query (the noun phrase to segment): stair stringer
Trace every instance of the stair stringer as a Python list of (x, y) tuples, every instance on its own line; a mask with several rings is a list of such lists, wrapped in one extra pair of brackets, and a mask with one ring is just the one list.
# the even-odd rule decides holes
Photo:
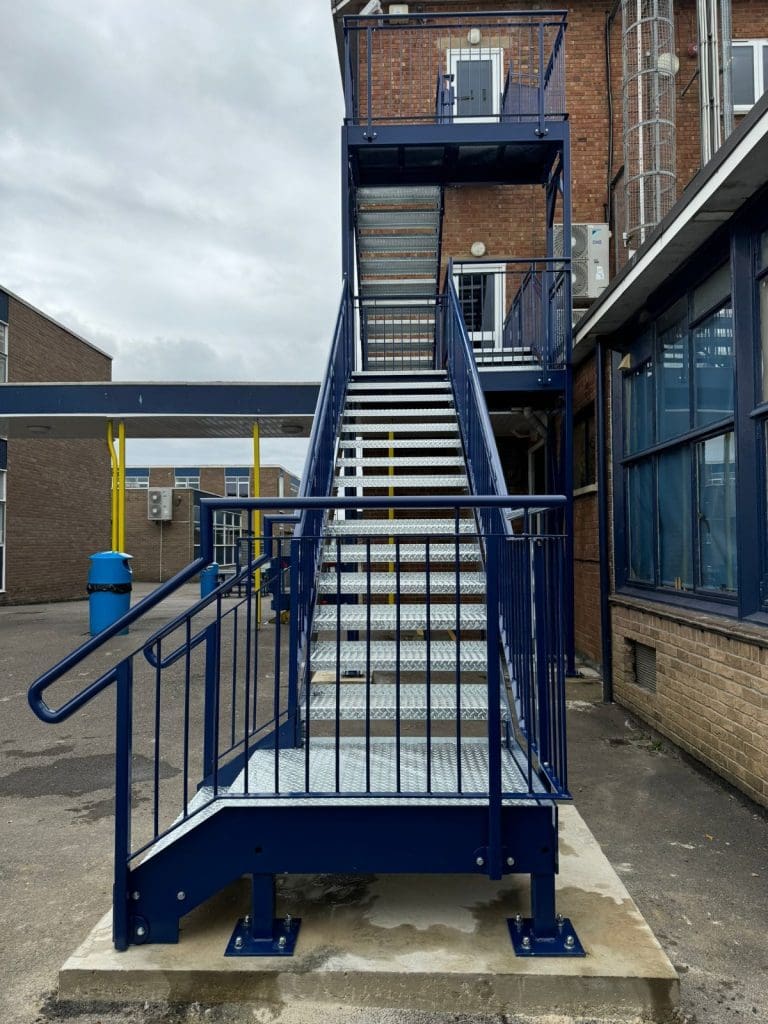
[[(488, 814), (485, 800), (374, 800), (363, 806), (325, 799), (287, 799), (279, 801), (220, 797), (214, 802), (212, 814), (180, 825), (146, 861), (127, 872), (129, 942), (134, 943), (177, 943), (180, 919), (244, 875), (351, 873), (477, 874), (486, 877), (486, 870), (478, 861), (488, 844)], [(557, 807), (528, 800), (507, 802), (500, 810), (504, 873), (548, 874), (557, 872)], [(308, 836), (323, 836), (322, 842), (307, 842)]]

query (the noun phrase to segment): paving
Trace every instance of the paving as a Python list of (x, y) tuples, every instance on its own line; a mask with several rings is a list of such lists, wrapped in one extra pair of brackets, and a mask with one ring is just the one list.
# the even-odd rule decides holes
[[(127, 1001), (117, 982), (98, 1003), (78, 1004), (75, 975), (61, 977), (75, 1001), (57, 1002), (54, 996), (59, 968), (93, 934), (111, 898), (113, 698), (105, 693), (74, 719), (57, 727), (45, 727), (28, 712), (25, 696), (28, 681), (85, 637), (86, 603), (0, 608), (0, 1021), (22, 1024), (65, 1018), (82, 1024), (195, 1020), (393, 1024), (435, 1024), (446, 1021), (505, 1024), (521, 1020), (521, 1007), (547, 1014), (546, 1021), (614, 1019), (599, 1004), (586, 1016), (563, 1016), (563, 1009), (579, 1010), (573, 982), (567, 1006), (548, 981), (521, 986), (501, 922), (522, 895), (519, 881), (496, 890), (484, 879), (432, 879), (418, 887), (421, 903), (396, 879), (316, 879), (296, 890), (292, 879), (280, 899), (313, 904), (305, 910), (303, 969), (287, 972), (280, 994), (246, 1005), (205, 1003), (196, 991), (145, 992), (144, 1002)], [(608, 910), (626, 901), (625, 886), (679, 973), (681, 1001), (678, 1019), (704, 1024), (743, 1020), (768, 1021), (768, 889), (768, 823), (763, 812), (628, 717), (620, 708), (599, 704), (599, 687), (592, 681), (574, 681), (569, 688), (571, 782), (578, 810), (613, 866), (609, 891), (598, 900)], [(471, 952), (466, 980), (438, 1004), (427, 983), (437, 972), (427, 951), (448, 931)], [(344, 982), (344, 937), (357, 914), (356, 955), (398, 967), (379, 973), (367, 1006), (352, 1006)], [(229, 929), (244, 893), (237, 886), (191, 916), (183, 938)], [(577, 815), (566, 811), (561, 885), (563, 902), (576, 898), (566, 885), (574, 848), (597, 850)], [(619, 957), (595, 957), (612, 928), (593, 908), (590, 923), (581, 925), (596, 975), (619, 967)], [(92, 669), (135, 647), (138, 636), (115, 639)], [(194, 597), (189, 589), (153, 616), (155, 627)], [(452, 907), (454, 923), (431, 919), (443, 905)], [(238, 973), (253, 981), (253, 961), (239, 961)], [(670, 988), (653, 1011), (662, 1017)], [(177, 954), (184, 945), (163, 948), (161, 956)], [(582, 908), (565, 905), (576, 920)], [(170, 752), (165, 770), (174, 771)], [(497, 1002), (507, 985), (506, 1003)]]

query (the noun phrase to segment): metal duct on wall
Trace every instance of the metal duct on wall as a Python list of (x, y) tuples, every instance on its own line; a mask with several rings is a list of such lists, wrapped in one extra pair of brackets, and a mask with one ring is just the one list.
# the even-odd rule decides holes
[(625, 244), (632, 249), (638, 248), (671, 208), (676, 198), (675, 78), (678, 66), (675, 48), (672, 0), (622, 0), (622, 60), (623, 66), (622, 95), (623, 103), (625, 190)]

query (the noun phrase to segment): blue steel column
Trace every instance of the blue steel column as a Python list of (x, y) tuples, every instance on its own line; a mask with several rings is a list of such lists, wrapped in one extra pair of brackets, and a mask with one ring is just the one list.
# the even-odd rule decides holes
[(606, 433), (605, 386), (605, 374), (606, 364), (604, 343), (599, 339), (596, 348), (596, 397), (598, 514), (600, 601), (601, 654), (602, 668), (602, 696), (605, 703), (613, 702), (612, 657), (612, 645), (610, 607), (610, 583), (608, 501), (607, 484), (608, 478)]
[[(572, 353), (572, 314), (571, 273), (566, 273), (565, 278), (565, 381), (562, 439), (563, 453), (563, 492), (566, 498), (565, 517), (565, 547), (566, 665), (567, 675), (575, 674), (574, 575), (574, 543), (573, 474), (573, 376)], [(571, 257), (571, 189), (569, 129), (566, 125), (567, 132), (562, 151), (563, 244), (563, 256), (569, 261)]]
[(118, 951), (125, 951), (130, 943), (128, 901), (128, 858), (130, 854), (131, 834), (132, 743), (132, 662), (127, 658), (116, 667), (116, 755), (113, 906), (113, 944)]

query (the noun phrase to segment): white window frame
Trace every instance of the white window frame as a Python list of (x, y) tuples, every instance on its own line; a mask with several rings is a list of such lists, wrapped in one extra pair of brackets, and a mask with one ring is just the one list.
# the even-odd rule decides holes
[(125, 478), (125, 483), (126, 489), (147, 490), (149, 489), (149, 474), (145, 475), (132, 474), (130, 471), (126, 471)]
[[(465, 274), (490, 273), (496, 275), (496, 286), (494, 292), (494, 327), (492, 331), (468, 331), (468, 335), (474, 349), (478, 351), (500, 351), (503, 346), (503, 327), (506, 304), (505, 299), (506, 282), (505, 265), (498, 263), (468, 264), (458, 266), (454, 272), (454, 282), (458, 294), (459, 290), (459, 278)], [(492, 348), (488, 348), (484, 343), (492, 339), (494, 343)]]
[[(501, 113), (501, 103), (503, 60), (503, 49), (499, 47), (480, 47), (448, 49), (446, 53), (448, 74), (453, 76), (452, 80), (454, 91), (454, 98), (452, 110), (452, 119), (454, 123), (492, 123), (499, 120)], [(491, 81), (492, 85), (493, 103), (492, 114), (484, 116), (472, 117), (460, 117), (456, 115), (458, 103), (458, 86), (457, 65), (458, 61), (473, 61), (481, 61), (490, 60), (492, 67)]]
[[(174, 475), (174, 489), (181, 489), (200, 490), (200, 474), (177, 473), (175, 470)], [(195, 481), (194, 483), (190, 481)]]
[[(225, 475), (224, 489), (226, 497), (246, 498), (250, 496), (250, 475)], [(234, 488), (234, 493), (230, 493), (229, 487)]]
[(749, 104), (734, 104), (733, 111), (737, 114), (747, 113), (762, 96), (768, 87), (768, 82), (764, 81), (762, 51), (763, 47), (768, 47), (768, 38), (751, 38), (749, 39), (734, 39), (731, 44), (731, 48), (750, 46), (752, 50), (753, 64), (753, 81), (755, 96), (753, 103)]

